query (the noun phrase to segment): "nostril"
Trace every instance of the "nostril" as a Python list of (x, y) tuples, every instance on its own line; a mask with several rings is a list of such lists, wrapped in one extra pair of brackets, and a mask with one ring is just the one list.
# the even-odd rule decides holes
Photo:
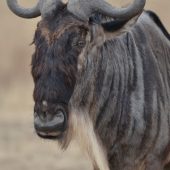
[(43, 112), (39, 113), (35, 112), (34, 114), (34, 118), (40, 119), (41, 121), (46, 122), (48, 120), (48, 116), (47, 112)]
[(56, 115), (55, 116), (60, 122), (64, 122), (65, 120), (65, 112), (61, 110), (58, 110)]
[(43, 112), (39, 115), (41, 120), (46, 121), (47, 117), (47, 112)]

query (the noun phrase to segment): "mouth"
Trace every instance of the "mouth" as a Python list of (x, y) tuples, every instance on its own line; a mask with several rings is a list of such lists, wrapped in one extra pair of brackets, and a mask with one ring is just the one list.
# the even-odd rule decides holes
[(62, 111), (63, 110), (58, 110), (56, 114), (55, 115), (51, 120), (49, 120), (46, 118), (42, 119), (36, 112), (34, 115), (34, 127), (38, 136), (45, 139), (58, 139), (62, 138), (63, 135), (66, 129), (67, 119), (66, 112)]
[(62, 132), (53, 132), (49, 133), (39, 132), (36, 131), (37, 134), (40, 138), (52, 140), (58, 140), (62, 138), (63, 134)]

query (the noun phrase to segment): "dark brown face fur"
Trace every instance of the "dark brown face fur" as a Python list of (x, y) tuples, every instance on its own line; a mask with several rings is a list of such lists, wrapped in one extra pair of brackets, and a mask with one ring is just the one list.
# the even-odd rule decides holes
[[(40, 124), (47, 127), (41, 128), (40, 129), (35, 126), (36, 130), (40, 136), (43, 136), (45, 131), (46, 135), (43, 137), (49, 137), (58, 136), (57, 130), (58, 131), (62, 132), (66, 129), (67, 123), (66, 121), (68, 117), (68, 110), (67, 106), (73, 92), (76, 80), (77, 66), (78, 57), (86, 43), (85, 41), (86, 35), (88, 30), (84, 23), (78, 20), (63, 7), (58, 13), (43, 20), (39, 22), (38, 27), (35, 34), (34, 40), (35, 48), (35, 52), (32, 58), (32, 74), (35, 84), (34, 93), (35, 109), (34, 107), (35, 117), (35, 121), (38, 116), (39, 125)], [(54, 128), (48, 129), (48, 123), (48, 122), (52, 122), (55, 117), (59, 114), (58, 119), (59, 125), (55, 124)], [(63, 112), (63, 118), (61, 114), (58, 113)], [(39, 133), (40, 130), (43, 133)], [(53, 134), (52, 136), (49, 134)]]

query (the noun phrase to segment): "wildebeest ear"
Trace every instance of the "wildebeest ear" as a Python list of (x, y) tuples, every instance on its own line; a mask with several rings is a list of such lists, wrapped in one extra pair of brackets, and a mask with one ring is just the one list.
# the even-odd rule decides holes
[(136, 23), (139, 16), (136, 16), (131, 19), (127, 21), (128, 20), (124, 20), (116, 19), (108, 22), (104, 22), (102, 21), (101, 25), (103, 28), (104, 32), (109, 33), (113, 33), (115, 35), (119, 35), (125, 32), (129, 31), (130, 28)]
[(113, 21), (108, 22), (104, 23), (101, 23), (102, 26), (105, 31), (110, 32), (114, 32), (120, 29), (124, 26), (125, 26), (128, 21), (122, 20), (115, 20)]

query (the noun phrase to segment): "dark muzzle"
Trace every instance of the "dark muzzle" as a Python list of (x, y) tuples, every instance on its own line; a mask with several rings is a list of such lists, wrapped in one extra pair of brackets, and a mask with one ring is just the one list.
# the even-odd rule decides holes
[(35, 113), (34, 116), (34, 125), (36, 132), (40, 137), (50, 139), (58, 138), (62, 137), (63, 134), (66, 129), (67, 119), (66, 111), (63, 109), (58, 109), (55, 114), (51, 115), (48, 114), (44, 112), (42, 113)]

